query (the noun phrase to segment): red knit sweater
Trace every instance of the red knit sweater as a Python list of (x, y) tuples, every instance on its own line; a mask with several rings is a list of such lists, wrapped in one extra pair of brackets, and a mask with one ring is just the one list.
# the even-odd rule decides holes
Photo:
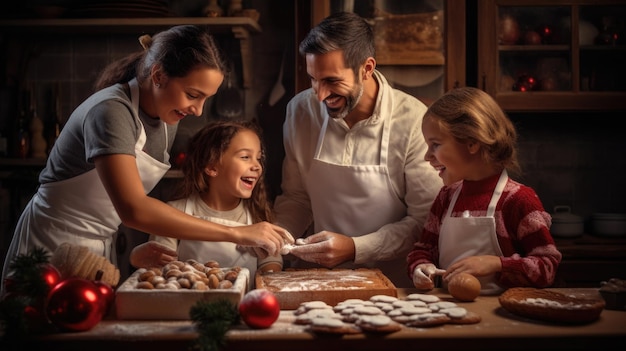
[[(499, 245), (503, 254), (501, 258), (502, 271), (496, 275), (497, 283), (504, 288), (523, 286), (542, 288), (553, 284), (558, 266), (562, 257), (555, 245), (549, 230), (551, 223), (551, 216), (545, 211), (541, 202), (534, 190), (509, 178), (502, 195), (497, 204), (495, 214), (496, 231)], [(459, 186), (463, 186), (451, 215), (455, 217), (461, 216), (464, 210), (469, 210), (472, 216), (486, 216), (487, 208), (500, 175), (498, 174), (483, 180), (458, 182), (442, 188), (432, 206), (421, 237), (407, 257), (408, 274), (411, 279), (415, 267), (422, 263), (432, 263), (439, 267), (439, 255), (438, 244), (440, 228), (453, 194)]]

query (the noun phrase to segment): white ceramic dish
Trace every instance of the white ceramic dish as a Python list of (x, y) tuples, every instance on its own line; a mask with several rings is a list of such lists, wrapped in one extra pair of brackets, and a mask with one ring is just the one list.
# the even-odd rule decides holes
[(570, 238), (583, 236), (584, 232), (584, 221), (582, 217), (571, 213), (571, 208), (568, 206), (556, 206), (552, 215), (552, 224), (550, 228), (551, 234), (555, 237)]
[[(173, 290), (163, 290), (159, 289), (149, 290), (135, 288), (140, 272), (136, 271), (125, 281), (120, 285), (116, 291), (115, 306), (116, 318), (126, 320), (186, 320), (190, 319), (189, 313), (190, 309), (199, 300), (215, 301), (221, 298), (237, 305), (248, 290), (250, 275), (248, 268), (242, 268), (231, 289), (214, 289), (203, 291), (185, 289)], [(224, 271), (230, 268), (223, 268)]]
[(618, 213), (594, 213), (591, 218), (591, 222), (592, 232), (595, 235), (602, 236), (619, 237), (626, 236), (626, 214)]

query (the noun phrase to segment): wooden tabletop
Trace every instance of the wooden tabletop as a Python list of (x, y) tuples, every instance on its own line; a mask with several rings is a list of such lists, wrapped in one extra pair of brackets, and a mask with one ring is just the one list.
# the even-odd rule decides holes
[[(282, 310), (277, 322), (270, 329), (254, 330), (242, 324), (231, 329), (226, 336), (226, 344), (223, 350), (262, 350), (275, 351), (279, 350), (316, 351), (341, 350), (453, 350), (458, 351), (483, 350), (577, 350), (600, 349), (626, 341), (626, 311), (603, 310), (598, 321), (583, 325), (561, 325), (523, 318), (509, 313), (500, 306), (497, 296), (480, 296), (473, 302), (466, 303), (456, 302), (461, 306), (480, 315), (482, 319), (480, 323), (467, 325), (448, 324), (431, 328), (404, 327), (398, 332), (383, 335), (361, 334), (338, 336), (318, 335), (308, 332), (305, 326), (294, 324), (295, 316), (292, 310)], [(136, 321), (104, 320), (91, 330), (79, 333), (67, 333), (48, 335), (32, 340), (32, 345), (35, 349), (58, 350), (119, 351), (126, 350), (168, 350), (186, 350), (198, 336), (191, 321)], [(578, 289), (554, 289), (554, 290), (584, 298), (600, 298), (597, 289), (590, 288)], [(397, 289), (400, 298), (416, 291), (409, 289)], [(440, 291), (435, 292), (443, 299), (450, 299), (449, 295)]]

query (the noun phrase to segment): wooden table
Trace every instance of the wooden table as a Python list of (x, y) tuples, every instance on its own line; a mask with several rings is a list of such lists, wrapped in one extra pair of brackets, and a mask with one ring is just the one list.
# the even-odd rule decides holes
[[(465, 325), (447, 324), (439, 327), (427, 328), (414, 328), (406, 327), (395, 333), (384, 335), (361, 334), (341, 336), (321, 336), (307, 332), (305, 326), (294, 324), (294, 311), (282, 310), (277, 322), (270, 329), (252, 330), (242, 324), (227, 332), (227, 343), (224, 350), (247, 350), (262, 351), (292, 350), (303, 351), (354, 350), (452, 350), (456, 351), (485, 350), (580, 350), (611, 348), (626, 341), (626, 311), (604, 310), (597, 321), (584, 325), (559, 325), (522, 318), (511, 314), (502, 308), (495, 296), (480, 296), (475, 302), (457, 304), (480, 315), (483, 319), (479, 324)], [(28, 346), (44, 350), (85, 350), (90, 351), (105, 350), (109, 351), (136, 350), (187, 350), (197, 336), (191, 321), (132, 321), (104, 320), (91, 330), (85, 332), (48, 335), (33, 340)], [(564, 288), (554, 290), (582, 297), (600, 297), (596, 288)], [(399, 289), (398, 294), (401, 298), (416, 291), (409, 289)], [(450, 299), (449, 295), (439, 291), (435, 293), (444, 299)]]

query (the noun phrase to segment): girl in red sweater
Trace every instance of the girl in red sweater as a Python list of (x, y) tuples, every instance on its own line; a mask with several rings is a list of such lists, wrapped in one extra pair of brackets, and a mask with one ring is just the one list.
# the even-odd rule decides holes
[(545, 287), (552, 285), (562, 255), (557, 249), (549, 230), (551, 219), (534, 190), (509, 178), (507, 172), (520, 173), (516, 150), (516, 130), (504, 112), (488, 94), (476, 88), (465, 87), (451, 90), (432, 104), (424, 116), (422, 131), (429, 147), (424, 157), (438, 172), (444, 184), (432, 206), (421, 237), (407, 257), (408, 273), (416, 288), (426, 291), (434, 288), (434, 276), (442, 275), (444, 288), (455, 274), (465, 272), (476, 276), (481, 282), (481, 294), (498, 294), (507, 288), (516, 286)]

